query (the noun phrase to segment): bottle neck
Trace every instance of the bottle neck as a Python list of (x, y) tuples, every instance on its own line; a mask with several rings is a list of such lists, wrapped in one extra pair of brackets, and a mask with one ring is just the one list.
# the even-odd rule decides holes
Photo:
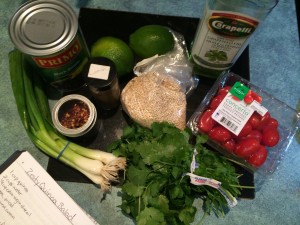
[(265, 18), (272, 10), (277, 4), (279, 0), (206, 0), (206, 8), (207, 10), (228, 11), (233, 12), (237, 12), (241, 14), (247, 15), (261, 21), (265, 19)]

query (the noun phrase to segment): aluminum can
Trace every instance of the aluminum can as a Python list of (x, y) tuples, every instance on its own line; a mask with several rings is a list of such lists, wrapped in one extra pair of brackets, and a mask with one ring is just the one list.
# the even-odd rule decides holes
[(45, 82), (53, 86), (63, 90), (74, 90), (84, 84), (81, 78), (79, 79), (82, 69), (89, 60), (89, 52), (78, 23), (77, 16), (71, 7), (63, 1), (53, 0), (36, 0), (29, 1), (19, 7), (19, 8), (11, 18), (9, 26), (9, 34), (12, 41), (16, 48), (25, 54), (29, 62), (41, 75)]

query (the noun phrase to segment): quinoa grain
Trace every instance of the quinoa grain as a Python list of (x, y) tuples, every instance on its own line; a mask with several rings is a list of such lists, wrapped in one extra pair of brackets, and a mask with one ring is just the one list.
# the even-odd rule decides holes
[(153, 122), (168, 122), (175, 125), (177, 127), (182, 130), (186, 127), (186, 97), (180, 85), (176, 80), (165, 75), (159, 75), (155, 73), (147, 73), (133, 79), (126, 85), (121, 94), (121, 100), (122, 106), (126, 113), (135, 121), (141, 125), (149, 128)]

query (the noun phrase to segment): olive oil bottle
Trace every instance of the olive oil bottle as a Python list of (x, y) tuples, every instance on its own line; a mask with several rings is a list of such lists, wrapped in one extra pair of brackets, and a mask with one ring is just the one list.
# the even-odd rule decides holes
[(277, 4), (279, 0), (206, 0), (204, 15), (199, 24), (195, 37), (191, 53), (191, 58), (195, 65), (195, 73), (201, 76), (212, 78), (216, 78), (224, 71), (230, 69), (247, 46), (251, 38), (261, 23)]

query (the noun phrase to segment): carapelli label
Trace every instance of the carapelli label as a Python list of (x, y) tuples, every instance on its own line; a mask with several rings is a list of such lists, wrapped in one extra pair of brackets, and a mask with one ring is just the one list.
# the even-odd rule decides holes
[(250, 37), (255, 31), (259, 23), (259, 21), (246, 15), (241, 14), (234, 12), (207, 10), (206, 11), (201, 28), (202, 29), (198, 29), (194, 42), (192, 52), (193, 60), (198, 64), (204, 67), (213, 69), (224, 70), (231, 67), (238, 57), (240, 50), (244, 48), (248, 42)]
[(208, 25), (209, 29), (215, 33), (223, 36), (240, 37), (245, 37), (251, 35), (255, 30), (258, 25), (257, 21), (247, 17), (235, 14), (222, 12), (214, 12), (211, 16), (208, 21)]

